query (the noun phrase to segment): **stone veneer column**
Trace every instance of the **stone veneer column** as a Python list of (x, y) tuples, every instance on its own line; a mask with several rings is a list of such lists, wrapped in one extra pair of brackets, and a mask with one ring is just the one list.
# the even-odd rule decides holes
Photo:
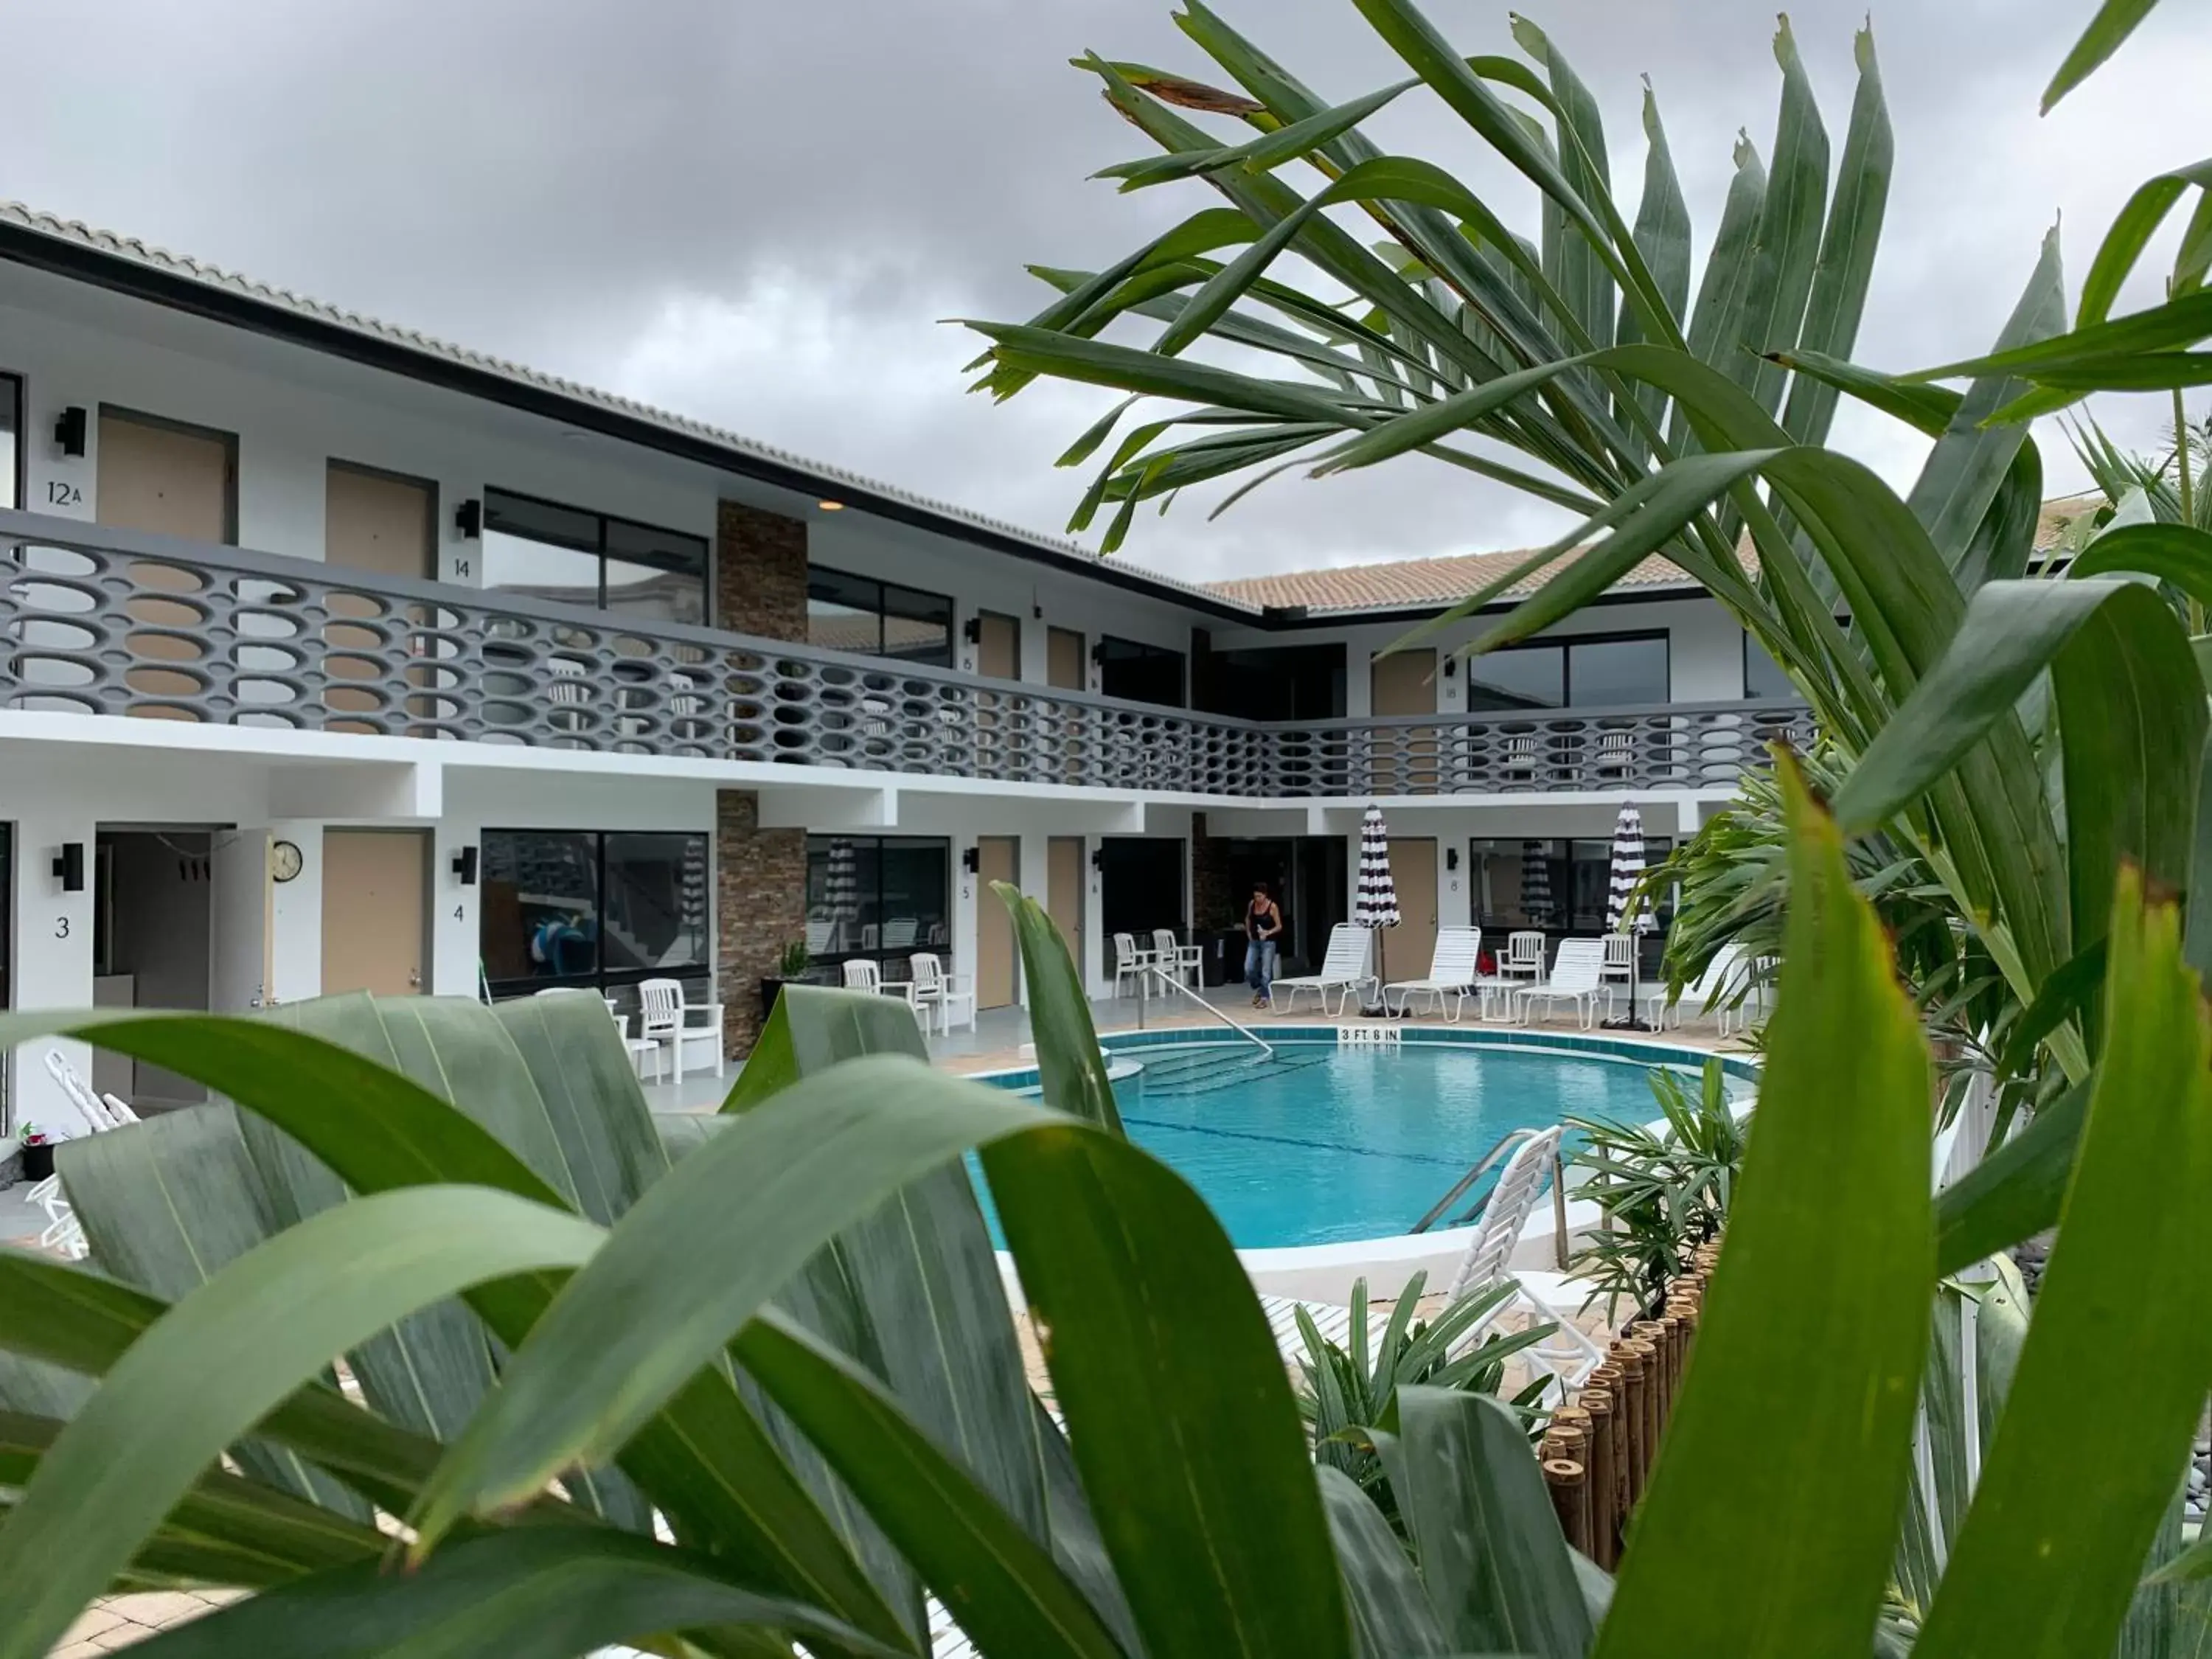
[(1192, 872), (1192, 914), (1190, 921), (1194, 943), (1200, 933), (1227, 930), (1241, 925), (1243, 896), (1231, 891), (1227, 840), (1208, 835), (1206, 814), (1193, 814), (1191, 844)]
[[(749, 1054), (763, 1024), (759, 994), (761, 979), (775, 975), (784, 946), (805, 934), (805, 833), (803, 830), (763, 830), (759, 827), (757, 795), (750, 790), (717, 791), (714, 845), (717, 929), (717, 983), (723, 1012), (725, 1050), (734, 1059)], [(807, 525), (803, 521), (726, 500), (719, 504), (712, 622), (715, 627), (756, 637), (801, 641), (806, 637)]]
[(796, 641), (806, 638), (807, 525), (803, 521), (725, 500), (719, 504), (713, 625), (748, 635)]
[(718, 939), (717, 986), (722, 1007), (725, 1050), (733, 1059), (749, 1054), (763, 1024), (760, 1001), (760, 981), (775, 975), (784, 947), (805, 936), (805, 830), (760, 828), (757, 794), (751, 790), (717, 790), (714, 842)]

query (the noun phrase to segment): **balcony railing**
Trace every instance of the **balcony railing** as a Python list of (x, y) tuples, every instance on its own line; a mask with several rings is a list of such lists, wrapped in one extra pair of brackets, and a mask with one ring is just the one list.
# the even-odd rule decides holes
[(1774, 738), (1809, 742), (1810, 713), (1794, 702), (1742, 702), (1272, 724), (1191, 713), (663, 622), (20, 513), (0, 512), (0, 707), (215, 723), (1245, 798), (1407, 795), (1723, 787)]

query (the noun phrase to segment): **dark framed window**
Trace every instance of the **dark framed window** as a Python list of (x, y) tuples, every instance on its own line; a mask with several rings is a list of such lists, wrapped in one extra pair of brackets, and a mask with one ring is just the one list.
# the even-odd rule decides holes
[(489, 488), (483, 500), (483, 561), (484, 586), (650, 620), (702, 624), (707, 622), (708, 544), (705, 538)]
[[(11, 824), (0, 822), (0, 1009), (13, 1008), (10, 951), (13, 934), (9, 905), (13, 884)], [(13, 1134), (15, 1127), (12, 1103), (9, 1096), (8, 1067), (0, 1064), (0, 1135)]]
[(1744, 694), (1749, 699), (1784, 698), (1796, 700), (1801, 695), (1786, 673), (1752, 635), (1746, 631), (1742, 636)]
[[(1549, 839), (1474, 839), (1469, 843), (1470, 907), (1474, 923), (1484, 929), (1486, 950), (1502, 950), (1507, 932), (1534, 928), (1554, 936), (1593, 936), (1604, 932), (1610, 888), (1611, 840)], [(1647, 867), (1662, 861), (1674, 848), (1671, 836), (1645, 835), (1644, 846)], [(1657, 906), (1655, 933), (1663, 933), (1672, 919), (1674, 905), (1671, 892)]]
[(1669, 636), (1663, 631), (1626, 635), (1591, 636), (1507, 647), (1472, 659), (1468, 665), (1468, 707), (1474, 711), (1532, 708), (1618, 707), (1667, 702), (1671, 696)]
[(806, 944), (817, 965), (831, 969), (854, 957), (878, 960), (887, 980), (908, 976), (908, 957), (917, 951), (935, 953), (951, 969), (951, 841), (934, 837), (811, 836), (807, 838)]
[(21, 441), (23, 415), (23, 381), (19, 375), (0, 372), (0, 507), (19, 510), (23, 505), (25, 448)]
[(1101, 635), (1097, 646), (1101, 694), (1109, 697), (1177, 708), (1187, 707), (1185, 653), (1108, 635)]
[[(618, 993), (646, 979), (661, 977), (706, 981), (711, 969), (708, 902), (711, 866), (708, 836), (692, 832), (485, 830), (480, 842), (480, 957), (486, 983), (495, 999), (559, 986)], [(686, 991), (687, 1000), (705, 1000), (704, 986)]]
[(808, 567), (809, 642), (823, 648), (945, 667), (953, 666), (953, 600), (949, 597), (819, 566)]

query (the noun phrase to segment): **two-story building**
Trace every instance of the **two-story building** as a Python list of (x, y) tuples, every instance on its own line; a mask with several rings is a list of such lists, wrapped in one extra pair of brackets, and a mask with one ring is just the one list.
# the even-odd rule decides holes
[[(1381, 805), (1407, 922), (1389, 942), (1391, 970), (1419, 971), (1438, 924), (1593, 932), (1601, 924), (1606, 841), (1620, 804), (1635, 801), (1661, 850), (1714, 810), (1767, 737), (1807, 735), (1792, 690), (1714, 601), (1659, 560), (1539, 642), (1462, 663), (1473, 620), (1401, 654), (1379, 653), (1497, 569), (1497, 553), (1193, 585), (119, 238), (0, 207), (0, 1003), (19, 1009), (110, 1003), (238, 1009), (353, 988), (499, 997), (568, 984), (629, 996), (642, 978), (675, 975), (722, 1006), (728, 1051), (743, 1054), (760, 1023), (759, 983), (799, 940), (822, 963), (935, 951), (990, 1009), (1021, 995), (1010, 928), (985, 884), (1007, 878), (1049, 904), (1097, 994), (1112, 988), (1112, 933), (1232, 929), (1252, 879), (1273, 883), (1288, 910), (1294, 959), (1348, 912), (1359, 815)], [(75, 1127), (41, 1066), (12, 1057), (0, 1154), (26, 1120)], [(184, 1080), (101, 1062), (100, 1082), (150, 1104), (192, 1097)]]

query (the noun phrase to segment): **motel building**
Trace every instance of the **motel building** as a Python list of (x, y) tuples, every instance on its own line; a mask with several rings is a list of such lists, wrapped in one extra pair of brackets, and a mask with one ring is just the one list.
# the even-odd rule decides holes
[[(1598, 932), (1613, 822), (1633, 801), (1657, 857), (1713, 812), (1769, 738), (1810, 736), (1788, 683), (1712, 599), (1661, 560), (1536, 642), (1461, 662), (1478, 618), (1387, 658), (1382, 648), (1510, 562), (1497, 553), (1193, 585), (114, 236), (7, 205), (0, 209), (0, 1000), (13, 1009), (114, 1005), (243, 1010), (351, 989), (499, 999), (575, 986), (633, 1008), (640, 981), (674, 977), (723, 1022), (696, 1041), (742, 1058), (761, 1026), (761, 984), (798, 940), (833, 981), (844, 959), (871, 957), (896, 981), (915, 951), (936, 953), (989, 1011), (1023, 995), (1008, 921), (987, 884), (1005, 878), (1048, 905), (1097, 997), (1115, 989), (1113, 934), (1166, 927), (1224, 957), (1254, 878), (1271, 883), (1288, 919), (1285, 973), (1313, 962), (1352, 904), (1361, 813), (1382, 807), (1406, 921), (1387, 941), (1392, 976), (1423, 973), (1439, 925)], [(33, 1044), (9, 1057), (0, 1160), (26, 1121), (82, 1132)], [(78, 1069), (144, 1109), (198, 1098), (185, 1079), (76, 1050)]]

